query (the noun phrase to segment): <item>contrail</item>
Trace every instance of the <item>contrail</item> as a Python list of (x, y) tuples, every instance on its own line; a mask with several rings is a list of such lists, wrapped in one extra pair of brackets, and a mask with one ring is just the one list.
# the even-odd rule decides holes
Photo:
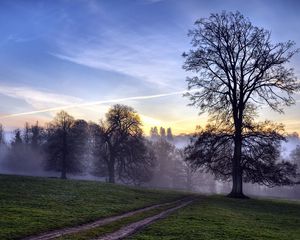
[(140, 96), (123, 98), (107, 100), (99, 101), (88, 102), (84, 103), (74, 104), (57, 107), (42, 109), (39, 110), (26, 112), (11, 114), (0, 116), (0, 119), (4, 119), (21, 116), (29, 115), (54, 111), (63, 110), (72, 108), (89, 106), (102, 104), (118, 102), (122, 102), (132, 100), (143, 100), (157, 98), (169, 96), (182, 94), (192, 92), (199, 91), (199, 89), (192, 89), (194, 90), (189, 90), (173, 92), (169, 93), (160, 94), (152, 95)]

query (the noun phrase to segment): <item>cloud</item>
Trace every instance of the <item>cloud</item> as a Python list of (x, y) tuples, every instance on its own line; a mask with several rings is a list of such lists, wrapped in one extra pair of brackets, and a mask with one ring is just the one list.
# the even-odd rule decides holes
[[(13, 117), (23, 116), (41, 113), (58, 111), (60, 110), (74, 108), (81, 108), (88, 107), (96, 105), (112, 103), (117, 103), (135, 100), (143, 100), (150, 99), (159, 98), (176, 95), (181, 95), (188, 92), (198, 91), (198, 88), (193, 90), (185, 91), (180, 91), (158, 94), (152, 95), (136, 96), (123, 98), (119, 98), (107, 100), (94, 101), (90, 102), (84, 102), (81, 100), (79, 102), (66, 105), (47, 108), (19, 113), (10, 114), (1, 116), (0, 119), (12, 118)], [(57, 97), (56, 101), (62, 103), (65, 99), (73, 98), (68, 96), (46, 93), (45, 96), (47, 98), (43, 98), (43, 93), (39, 92), (35, 90), (28, 90), (28, 89), (18, 92), (18, 94), (4, 91), (1, 91), (0, 87), (0, 93), (5, 92), (9, 96), (20, 98), (22, 98), (28, 101), (28, 93), (35, 93), (35, 95), (31, 97), (29, 102), (37, 103), (39, 101), (45, 101), (45, 99), (51, 99), (51, 97)], [(19, 94), (21, 93), (25, 93), (25, 95)], [(74, 98), (78, 101), (80, 99)]]
[(151, 84), (155, 84), (161, 87), (172, 86), (178, 79), (185, 80), (185, 74), (181, 67), (182, 62), (181, 55), (183, 47), (174, 41), (171, 36), (162, 35), (145, 30), (142, 35), (130, 30), (126, 29), (127, 31), (121, 30), (112, 26), (110, 30), (108, 26), (101, 34), (97, 33), (85, 39), (72, 39), (68, 38), (56, 40), (59, 47), (59, 51), (48, 53), (60, 59), (93, 68), (120, 73)]
[[(23, 100), (32, 106), (35, 110), (18, 113), (9, 114), (0, 116), (1, 122), (10, 129), (17, 127), (22, 127), (25, 122), (33, 123), (38, 120), (42, 125), (51, 120), (51, 116), (54, 116), (59, 110), (68, 110), (70, 114), (76, 117), (88, 120), (97, 121), (107, 112), (111, 104), (126, 102), (131, 102), (161, 98), (172, 96), (181, 95), (188, 91), (177, 91), (152, 95), (136, 96), (121, 98), (112, 98), (112, 99), (87, 102), (80, 98), (67, 95), (57, 94), (46, 91), (39, 90), (27, 87), (21, 87), (0, 85), (0, 93), (6, 96)], [(183, 125), (182, 122), (188, 122), (196, 119), (185, 119), (177, 121), (170, 121), (145, 114), (142, 111), (140, 114), (145, 132), (148, 133), (151, 127), (156, 126), (172, 127), (175, 133), (191, 131), (194, 129), (192, 124)], [(42, 113), (49, 113), (49, 116), (39, 115)], [(41, 108), (39, 106), (52, 106), (54, 107)]]
[(33, 107), (37, 109), (40, 108), (44, 108), (52, 106), (63, 105), (72, 104), (77, 103), (78, 104), (82, 102), (83, 100), (79, 98), (71, 96), (60, 94), (52, 93), (47, 91), (34, 89), (33, 88), (16, 86), (0, 85), (0, 94), (10, 97), (24, 100), (25, 102), (29, 104)]

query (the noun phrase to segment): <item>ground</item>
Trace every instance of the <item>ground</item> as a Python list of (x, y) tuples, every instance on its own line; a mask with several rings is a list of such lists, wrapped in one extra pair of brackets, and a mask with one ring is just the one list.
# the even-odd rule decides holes
[(166, 205), (124, 218), (106, 225), (62, 237), (59, 239), (74, 239), (78, 240), (98, 238), (121, 228), (127, 225), (157, 214), (175, 206), (174, 200), (189, 196), (196, 199), (192, 204), (178, 210), (167, 217), (156, 222), (128, 238), (132, 240), (173, 239), (210, 239), (221, 240), (232, 239), (255, 240), (296, 240), (300, 239), (300, 202), (296, 201), (257, 199), (232, 199), (221, 196), (210, 196), (192, 195), (182, 192), (153, 190), (115, 185), (90, 181), (66, 180), (43, 178), (0, 175), (0, 239), (17, 239), (54, 229), (58, 229), (68, 226), (75, 226), (101, 218), (114, 215), (162, 202), (173, 202)]
[(103, 217), (117, 214), (157, 203), (171, 201), (183, 197), (183, 193), (171, 191), (161, 191), (133, 188), (91, 181), (66, 180), (31, 177), (27, 177), (0, 175), (0, 239), (15, 239), (57, 228), (76, 225), (98, 219)]
[(207, 196), (199, 199), (191, 205), (164, 219), (148, 227), (139, 233), (129, 238), (131, 240), (147, 240), (158, 239), (167, 240), (171, 239), (220, 240), (231, 240), (235, 239), (250, 240), (300, 240), (300, 202), (285, 201), (281, 200), (231, 199), (220, 196)]

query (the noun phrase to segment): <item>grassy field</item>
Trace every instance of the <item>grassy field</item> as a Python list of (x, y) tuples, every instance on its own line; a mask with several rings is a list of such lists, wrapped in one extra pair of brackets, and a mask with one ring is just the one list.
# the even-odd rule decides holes
[[(90, 181), (65, 180), (31, 177), (27, 177), (0, 175), (0, 239), (18, 239), (30, 235), (67, 226), (73, 226), (107, 216), (114, 215), (158, 203), (171, 201), (184, 196), (184, 193), (141, 189)], [(167, 218), (157, 222), (131, 237), (130, 240), (175, 239), (230, 240), (234, 239), (245, 240), (300, 240), (300, 202), (293, 201), (253, 199), (247, 200), (240, 200), (230, 199), (220, 196), (199, 196), (198, 200), (191, 205), (171, 215)], [(102, 227), (100, 227), (76, 234), (63, 237), (60, 239), (91, 239), (116, 230), (125, 225), (155, 214), (172, 206), (170, 205), (129, 217)]]
[(90, 181), (66, 180), (43, 178), (0, 175), (0, 239), (15, 239), (49, 230), (63, 227), (76, 225), (94, 220), (103, 217), (117, 214), (157, 203), (170, 201), (178, 198), (183, 197), (183, 193), (168, 191), (159, 191), (133, 188)]
[(96, 239), (106, 234), (111, 233), (118, 230), (122, 227), (146, 218), (160, 213), (160, 212), (176, 206), (176, 204), (171, 204), (169, 205), (160, 207), (156, 209), (149, 210), (145, 212), (134, 215), (114, 222), (107, 225), (94, 228), (93, 228), (89, 230), (80, 232), (75, 234), (71, 234), (67, 235), (57, 238), (59, 240), (85, 240)]
[(163, 220), (159, 221), (145, 229), (139, 233), (128, 239), (133, 240), (147, 240), (158, 239), (169, 240), (173, 239), (221, 240), (300, 240), (300, 202), (294, 202), (275, 200), (240, 200), (230, 199), (219, 196), (213, 196), (211, 197), (203, 197), (196, 202)]

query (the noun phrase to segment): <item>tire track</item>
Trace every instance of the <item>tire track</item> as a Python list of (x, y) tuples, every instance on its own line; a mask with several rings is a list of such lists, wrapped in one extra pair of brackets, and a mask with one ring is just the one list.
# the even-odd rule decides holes
[(106, 225), (113, 222), (141, 213), (164, 206), (179, 203), (185, 201), (186, 197), (185, 199), (182, 199), (171, 202), (152, 205), (153, 206), (146, 207), (136, 210), (131, 211), (120, 215), (109, 217), (103, 218), (90, 223), (84, 224), (78, 226), (65, 228), (51, 231), (32, 236), (27, 237), (22, 240), (49, 240), (63, 236), (63, 235), (74, 234), (79, 232), (88, 230), (94, 228)]
[(94, 239), (95, 240), (119, 240), (127, 237), (134, 234), (135, 233), (145, 227), (157, 221), (166, 217), (177, 210), (186, 206), (190, 204), (195, 200), (193, 199), (191, 200), (187, 200), (170, 209), (163, 211), (162, 212), (158, 214), (130, 224), (114, 232), (98, 238)]

